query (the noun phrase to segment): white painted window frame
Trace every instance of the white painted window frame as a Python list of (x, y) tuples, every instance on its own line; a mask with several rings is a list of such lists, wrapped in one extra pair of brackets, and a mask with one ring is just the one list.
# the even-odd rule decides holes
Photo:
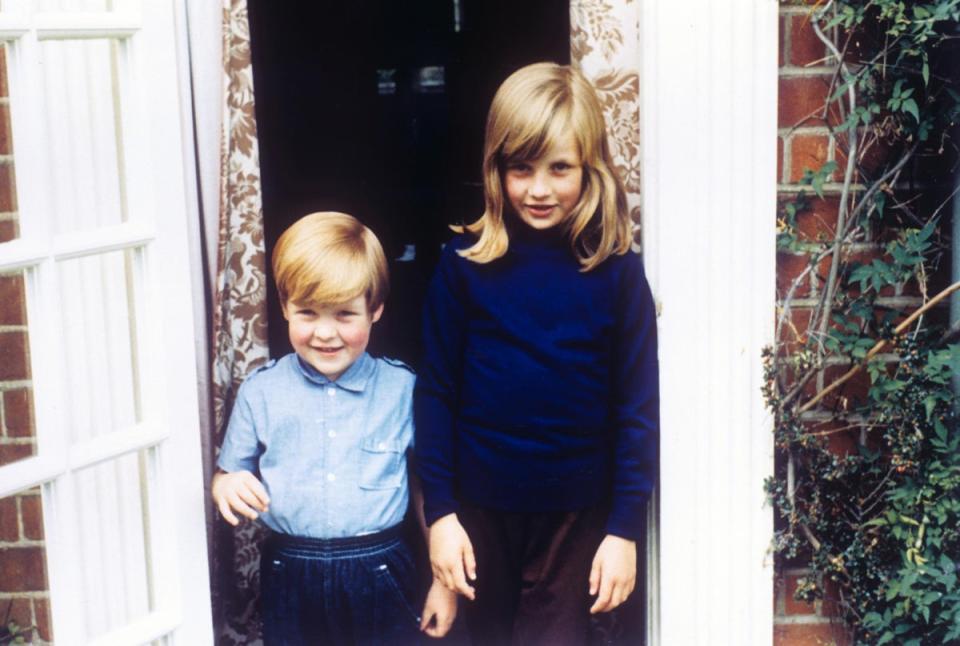
[[(82, 468), (143, 450), (146, 462), (144, 484), (150, 562), (125, 565), (150, 569), (155, 609), (140, 619), (98, 637), (94, 643), (127, 644), (161, 640), (165, 643), (199, 644), (213, 643), (204, 515), (187, 218), (197, 208), (187, 196), (173, 1), (165, 0), (122, 1), (117, 4), (133, 9), (108, 12), (36, 13), (32, 0), (4, 0), (0, 20), (0, 39), (14, 42), (8, 62), (11, 121), (21, 239), (0, 245), (0, 271), (25, 270), (32, 378), (37, 434), (37, 455), (0, 468), (0, 498), (41, 484), (46, 550), (54, 638), (65, 645), (81, 641), (85, 599), (79, 594), (76, 540), (69, 532), (80, 512), (73, 503), (73, 473)], [(125, 166), (130, 198), (130, 221), (109, 228), (54, 236), (45, 188), (47, 160), (42, 157), (46, 135), (42, 126), (36, 66), (39, 39), (122, 38), (129, 91), (122, 94)], [(124, 249), (134, 251), (135, 307), (140, 324), (136, 341), (143, 406), (142, 422), (111, 437), (70, 445), (67, 434), (55, 313), (60, 305), (56, 261)], [(82, 513), (96, 513), (96, 505), (88, 505)]]
[(659, 329), (661, 377), (661, 452), (659, 498), (651, 535), (650, 644), (771, 645), (773, 637), (772, 511), (765, 501), (762, 481), (773, 472), (772, 418), (763, 405), (761, 349), (772, 343), (775, 296), (776, 137), (778, 5), (776, 0), (689, 1), (645, 0), (641, 5), (641, 139), (643, 166), (643, 245), (648, 277), (661, 310)]

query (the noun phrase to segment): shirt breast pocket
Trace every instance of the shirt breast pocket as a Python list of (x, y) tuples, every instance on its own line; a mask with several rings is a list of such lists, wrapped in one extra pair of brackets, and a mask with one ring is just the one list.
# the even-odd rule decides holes
[(359, 485), (361, 489), (376, 490), (395, 489), (401, 487), (406, 466), (404, 458), (404, 446), (400, 441), (379, 439), (375, 437), (368, 437), (361, 442), (361, 459)]

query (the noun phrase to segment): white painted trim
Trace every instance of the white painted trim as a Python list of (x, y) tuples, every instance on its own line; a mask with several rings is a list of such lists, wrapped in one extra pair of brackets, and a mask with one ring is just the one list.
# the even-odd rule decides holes
[(658, 644), (749, 644), (756, 646), (773, 643), (773, 571), (768, 551), (772, 534), (772, 510), (764, 504), (763, 481), (773, 470), (772, 422), (762, 403), (762, 346), (772, 343), (775, 296), (775, 253), (777, 66), (778, 6), (776, 0), (737, 0), (733, 2), (646, 0), (642, 5), (641, 139), (643, 151), (643, 244), (649, 279), (660, 305), (661, 425), (659, 596), (650, 606), (660, 610)]

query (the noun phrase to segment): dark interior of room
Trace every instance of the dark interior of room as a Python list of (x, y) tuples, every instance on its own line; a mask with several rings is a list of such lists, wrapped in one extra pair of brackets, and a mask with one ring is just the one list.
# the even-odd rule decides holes
[[(447, 224), (475, 220), (483, 210), (480, 171), (485, 114), (497, 86), (514, 69), (539, 60), (569, 63), (569, 19), (566, 1), (450, 0), (319, 2), (301, 3), (249, 0), (249, 11), (262, 181), (265, 233), (268, 257), (279, 234), (300, 216), (322, 209), (349, 212), (371, 227), (381, 240), (390, 259), (392, 289), (382, 320), (374, 328), (370, 353), (400, 358), (416, 367), (419, 350), (419, 325), (422, 296), (442, 244), (451, 235)], [(280, 356), (291, 351), (271, 276), (268, 306), (271, 356)]]

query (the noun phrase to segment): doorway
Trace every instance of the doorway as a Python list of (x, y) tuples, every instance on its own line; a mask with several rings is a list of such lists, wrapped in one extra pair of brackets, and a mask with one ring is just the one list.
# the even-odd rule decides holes
[[(298, 217), (317, 210), (339, 210), (355, 215), (379, 236), (390, 261), (392, 293), (370, 344), (372, 354), (399, 358), (416, 367), (420, 349), (419, 326), (422, 297), (443, 242), (451, 236), (447, 224), (474, 221), (483, 211), (481, 172), (483, 132), (487, 108), (498, 85), (514, 69), (535, 61), (569, 62), (569, 12), (566, 4), (541, 0), (519, 3), (502, 0), (419, 0), (410, 4), (384, 0), (298, 3), (251, 0), (248, 4), (260, 149), (265, 236), (268, 259), (278, 235)], [(281, 356), (291, 350), (271, 277), (267, 288), (270, 356)]]

